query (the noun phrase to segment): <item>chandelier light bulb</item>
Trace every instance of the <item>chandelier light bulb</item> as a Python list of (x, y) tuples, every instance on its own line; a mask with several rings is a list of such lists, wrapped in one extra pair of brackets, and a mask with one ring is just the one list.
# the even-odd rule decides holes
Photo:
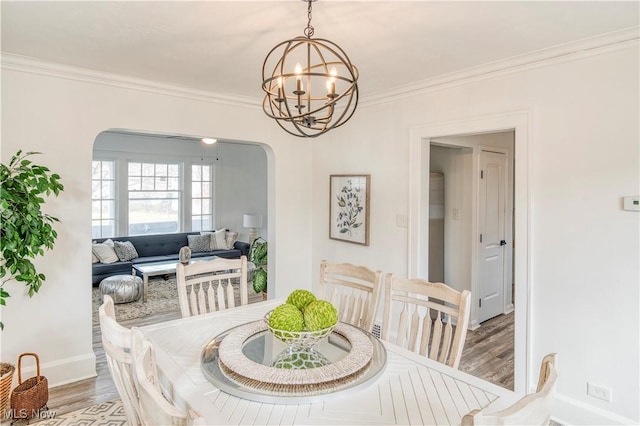
[(332, 68), (330, 72), (330, 78), (328, 78), (326, 86), (327, 86), (327, 97), (331, 99), (335, 97), (336, 83), (335, 85), (337, 73), (337, 71), (334, 65)]
[(295, 69), (296, 79), (296, 89), (293, 93), (299, 96), (304, 94), (305, 93), (303, 89), (302, 78), (301, 73), (302, 75), (302, 68), (300, 64), (301, 63), (296, 63)]

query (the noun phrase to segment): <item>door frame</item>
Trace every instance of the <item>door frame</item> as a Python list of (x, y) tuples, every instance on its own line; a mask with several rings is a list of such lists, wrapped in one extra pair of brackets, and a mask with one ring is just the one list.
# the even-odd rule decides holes
[[(532, 156), (529, 140), (529, 111), (518, 111), (514, 112), (455, 121), (428, 124), (411, 128), (409, 143), (409, 187), (408, 272), (409, 276), (426, 278), (428, 270), (428, 221), (423, 220), (428, 214), (428, 206), (422, 206), (423, 194), (428, 193), (428, 179), (424, 180), (424, 172), (429, 173), (430, 147), (432, 138), (500, 132), (514, 130), (514, 201), (515, 213), (513, 227), (513, 240), (518, 240), (518, 249), (513, 256), (515, 291), (518, 296), (515, 300), (514, 373), (514, 390), (521, 394), (526, 393), (533, 381), (529, 374), (536, 369), (531, 365), (530, 352), (530, 287), (531, 277), (530, 258), (531, 212), (530, 175)], [(477, 181), (478, 163), (473, 161), (473, 177)], [(477, 191), (473, 191), (473, 204), (477, 205)], [(472, 226), (472, 233), (477, 234), (477, 224)], [(473, 270), (477, 262), (476, 255), (472, 260)]]

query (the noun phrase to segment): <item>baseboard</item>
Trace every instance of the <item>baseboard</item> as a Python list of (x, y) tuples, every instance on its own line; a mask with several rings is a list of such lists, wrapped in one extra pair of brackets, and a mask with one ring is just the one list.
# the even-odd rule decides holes
[[(96, 367), (96, 359), (94, 351), (86, 354), (45, 363), (40, 362), (41, 375), (46, 377), (50, 388), (97, 376)], [(22, 379), (36, 376), (36, 367), (32, 365), (22, 368)]]
[(552, 418), (555, 422), (566, 425), (638, 425), (639, 421), (630, 419), (585, 403), (565, 396), (556, 394), (554, 401), (554, 405)]
[(467, 329), (473, 331), (478, 329), (480, 327), (480, 323), (476, 320), (472, 320), (469, 325)]

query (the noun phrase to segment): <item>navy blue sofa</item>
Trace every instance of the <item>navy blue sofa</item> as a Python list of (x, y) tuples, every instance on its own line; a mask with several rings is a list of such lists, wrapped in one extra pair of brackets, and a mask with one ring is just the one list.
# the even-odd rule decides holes
[[(104, 238), (92, 240), (98, 243), (104, 242), (108, 239), (115, 241), (130, 241), (133, 245), (138, 253), (139, 257), (129, 261), (120, 261), (108, 264), (98, 263), (92, 263), (92, 282), (93, 286), (97, 286), (101, 280), (109, 276), (124, 274), (131, 274), (133, 264), (142, 263), (158, 262), (170, 260), (179, 261), (178, 253), (181, 248), (188, 245), (188, 240), (187, 235), (198, 235), (200, 232), (187, 232), (185, 233), (175, 233), (133, 236)], [(249, 248), (249, 244), (244, 242), (236, 241), (233, 249), (227, 250), (216, 250), (205, 252), (200, 252), (192, 253), (192, 258), (211, 256), (217, 256), (225, 258), (239, 258), (243, 255), (248, 256)]]

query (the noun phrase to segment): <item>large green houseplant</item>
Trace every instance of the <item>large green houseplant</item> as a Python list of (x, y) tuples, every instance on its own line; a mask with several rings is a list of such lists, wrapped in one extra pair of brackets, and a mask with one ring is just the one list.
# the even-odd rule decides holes
[[(64, 188), (60, 181), (60, 175), (51, 172), (47, 167), (35, 164), (27, 158), (39, 152), (23, 152), (19, 150), (10, 160), (8, 165), (0, 164), (0, 211), (1, 215), (0, 232), (0, 250), (2, 254), (0, 262), (0, 306), (6, 305), (6, 300), (10, 295), (3, 286), (12, 280), (24, 283), (30, 297), (37, 293), (46, 277), (43, 273), (38, 273), (32, 261), (37, 255), (44, 255), (44, 248), (52, 249), (57, 235), (52, 226), (58, 219), (43, 212), (41, 208), (45, 201), (43, 195), (58, 195)], [(0, 321), (0, 330), (4, 325)]]

